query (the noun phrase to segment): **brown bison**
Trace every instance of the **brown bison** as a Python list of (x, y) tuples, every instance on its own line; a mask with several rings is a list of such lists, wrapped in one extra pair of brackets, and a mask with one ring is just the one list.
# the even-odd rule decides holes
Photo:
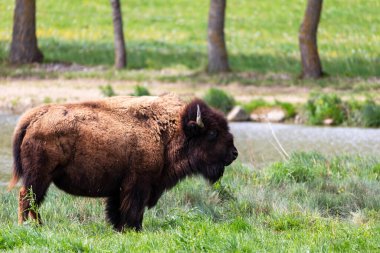
[(152, 208), (165, 190), (169, 189), (186, 176), (201, 174), (213, 184), (223, 175), (224, 167), (232, 163), (238, 155), (225, 118), (219, 113), (209, 108), (203, 101), (196, 99), (187, 104), (171, 94), (158, 97), (116, 97), (97, 101), (56, 105), (45, 105), (32, 109), (24, 114), (16, 127), (13, 138), (14, 171), (10, 185), (11, 189), (21, 177), (23, 182), (19, 195), (19, 223), (22, 224), (29, 216), (33, 219), (40, 220), (36, 212), (31, 209), (29, 190), (33, 192), (35, 204), (40, 206), (49, 186), (52, 182), (59, 188), (68, 193), (81, 196), (106, 197), (106, 216), (115, 229), (121, 231), (125, 226), (139, 231), (142, 227), (143, 214), (145, 207)]

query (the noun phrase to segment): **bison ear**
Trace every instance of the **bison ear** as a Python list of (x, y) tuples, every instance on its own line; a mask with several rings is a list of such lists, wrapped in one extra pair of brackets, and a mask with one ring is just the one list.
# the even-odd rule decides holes
[(185, 134), (188, 138), (195, 137), (201, 135), (203, 131), (204, 133), (205, 127), (202, 119), (201, 106), (203, 106), (202, 102), (200, 107), (200, 101), (193, 101), (193, 102), (189, 104), (185, 111), (185, 113), (182, 119), (183, 131), (184, 129)]

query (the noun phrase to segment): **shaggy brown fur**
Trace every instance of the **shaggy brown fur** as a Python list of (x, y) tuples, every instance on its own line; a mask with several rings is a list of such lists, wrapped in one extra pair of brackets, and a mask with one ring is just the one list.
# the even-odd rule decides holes
[[(142, 220), (145, 207), (153, 208), (164, 191), (172, 187), (180, 180), (192, 174), (201, 174), (211, 182), (215, 182), (222, 176), (225, 166), (229, 165), (238, 155), (233, 143), (233, 137), (229, 132), (226, 120), (222, 115), (211, 109), (202, 100), (195, 100), (187, 105), (172, 94), (159, 97), (117, 97), (91, 102), (56, 105), (46, 105), (30, 110), (22, 116), (15, 130), (13, 140), (14, 176), (10, 183), (11, 189), (21, 177), (24, 184), (20, 191), (19, 208), (19, 222), (21, 223), (29, 217), (40, 220), (34, 212), (30, 211), (30, 202), (25, 191), (30, 188), (35, 196), (35, 204), (40, 205), (49, 186), (52, 182), (59, 188), (70, 194), (92, 197), (107, 197), (106, 210), (107, 218), (117, 230), (121, 231), (126, 226), (138, 230), (142, 229)], [(200, 107), (204, 127), (200, 127), (196, 122), (197, 106)]]

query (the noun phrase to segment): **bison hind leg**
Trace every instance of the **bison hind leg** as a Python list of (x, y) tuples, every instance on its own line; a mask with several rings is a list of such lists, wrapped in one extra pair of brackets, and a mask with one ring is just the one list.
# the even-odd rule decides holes
[(22, 225), (24, 221), (26, 221), (30, 207), (29, 202), (27, 199), (27, 189), (26, 191), (25, 187), (21, 187), (21, 188), (19, 192), (18, 212), (18, 224)]
[(36, 203), (36, 201), (32, 190), (29, 190), (22, 186), (19, 192), (19, 197), (18, 218), (18, 223), (21, 225), (27, 220), (28, 216), (39, 224), (42, 224), (41, 217), (37, 210), (38, 206)]
[(106, 216), (108, 221), (112, 224), (115, 229), (117, 229), (117, 227), (120, 222), (121, 217), (120, 208), (120, 199), (119, 195), (115, 195), (117, 196), (112, 196), (107, 198), (106, 203)]
[[(23, 187), (21, 187), (19, 194), (18, 224), (22, 224), (28, 217), (35, 221), (39, 224), (42, 224), (41, 217), (39, 213), (38, 214), (38, 209), (40, 205), (43, 201), (50, 183), (51, 182), (38, 183), (40, 184), (34, 183), (26, 182)], [(27, 179), (24, 181), (28, 181)]]

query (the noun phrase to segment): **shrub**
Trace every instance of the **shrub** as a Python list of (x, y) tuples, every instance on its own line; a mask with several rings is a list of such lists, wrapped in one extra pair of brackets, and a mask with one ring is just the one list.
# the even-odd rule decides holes
[(309, 124), (316, 125), (322, 125), (324, 120), (328, 118), (333, 119), (333, 124), (338, 125), (342, 123), (346, 119), (346, 115), (344, 111), (344, 105), (341, 99), (337, 95), (333, 94), (313, 94), (306, 104), (306, 109), (307, 119)]
[(235, 104), (235, 102), (234, 98), (230, 95), (228, 95), (225, 91), (218, 89), (214, 88), (210, 88), (206, 93), (204, 97), (203, 98), (208, 105), (215, 108), (220, 110), (225, 113), (227, 113), (232, 109)]
[(363, 105), (364, 104), (356, 100), (348, 100), (346, 104), (347, 121), (347, 125), (352, 126), (361, 126), (365, 125), (363, 123), (362, 112), (361, 112)]
[(250, 113), (258, 108), (263, 107), (268, 107), (272, 105), (268, 102), (262, 99), (256, 99), (242, 105), (243, 109), (249, 113)]
[(373, 127), (380, 127), (380, 105), (376, 104), (373, 100), (369, 99), (364, 102), (354, 101), (356, 100), (351, 100), (347, 102), (347, 115), (348, 125), (356, 126)]
[(45, 96), (43, 100), (43, 103), (48, 104), (53, 102), (51, 98), (49, 96)]
[(296, 114), (296, 109), (294, 105), (290, 103), (286, 102), (283, 102), (277, 101), (276, 100), (275, 105), (279, 106), (286, 112), (286, 116), (287, 118), (291, 118), (295, 116)]
[(364, 105), (361, 110), (361, 116), (363, 123), (364, 126), (369, 127), (380, 127), (380, 105), (378, 105), (373, 101), (367, 101)]
[(102, 96), (109, 97), (116, 96), (116, 94), (113, 89), (113, 87), (109, 84), (108, 84), (104, 86), (99, 86), (99, 88), (101, 92), (104, 95)]
[(146, 87), (138, 85), (134, 87), (134, 93), (131, 94), (134, 96), (149, 96), (150, 94), (149, 90)]

